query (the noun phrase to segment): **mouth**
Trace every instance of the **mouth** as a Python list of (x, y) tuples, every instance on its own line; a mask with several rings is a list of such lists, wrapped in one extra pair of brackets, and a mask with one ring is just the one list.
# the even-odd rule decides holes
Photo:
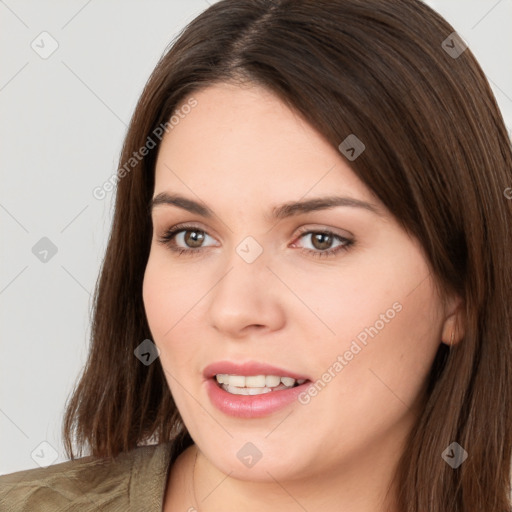
[(264, 417), (290, 406), (298, 400), (298, 396), (313, 382), (308, 376), (274, 366), (256, 362), (236, 363), (228, 361), (221, 361), (207, 366), (203, 371), (207, 395), (212, 405), (221, 412), (229, 416), (248, 419)]
[(217, 374), (213, 377), (219, 387), (228, 393), (236, 395), (245, 395), (252, 396), (275, 392), (294, 388), (305, 383), (309, 379), (296, 379), (292, 377), (275, 375), (249, 375)]

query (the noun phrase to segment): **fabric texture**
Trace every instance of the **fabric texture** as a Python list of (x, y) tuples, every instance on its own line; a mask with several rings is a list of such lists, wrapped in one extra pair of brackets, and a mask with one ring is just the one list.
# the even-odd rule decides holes
[(124, 512), (128, 511), (147, 512), (162, 512), (165, 488), (171, 463), (171, 443), (141, 446), (131, 451), (119, 454), (115, 459), (103, 459), (90, 456), (68, 461), (42, 468), (31, 469), (0, 476), (0, 512)]

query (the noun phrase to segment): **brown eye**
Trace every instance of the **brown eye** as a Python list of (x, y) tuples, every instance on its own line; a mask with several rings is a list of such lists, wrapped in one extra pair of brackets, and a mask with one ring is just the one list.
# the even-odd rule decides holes
[[(158, 238), (158, 242), (167, 246), (173, 251), (179, 254), (198, 255), (210, 245), (204, 245), (206, 238), (213, 238), (204, 231), (193, 225), (178, 225), (168, 230)], [(301, 234), (298, 239), (305, 239), (310, 238), (309, 248), (302, 248), (302, 251), (310, 255), (318, 257), (324, 257), (335, 256), (338, 252), (348, 250), (356, 241), (348, 239), (328, 230), (322, 231), (316, 231), (310, 230)], [(337, 244), (333, 246), (334, 242), (338, 242)], [(210, 246), (216, 246), (215, 243)]]
[[(307, 254), (318, 257), (324, 257), (335, 256), (338, 252), (348, 250), (356, 242), (352, 239), (348, 239), (328, 230), (322, 231), (309, 230), (309, 231), (304, 232), (299, 236), (299, 240), (309, 240), (309, 247), (303, 247), (302, 251)], [(337, 242), (334, 246), (333, 244)]]
[(311, 239), (313, 245), (316, 249), (321, 250), (326, 250), (330, 248), (333, 242), (333, 236), (328, 233), (314, 233)]
[(200, 247), (204, 240), (205, 236), (204, 232), (195, 230), (184, 230), (184, 241), (187, 246), (192, 248), (196, 248)]
[(179, 254), (198, 254), (210, 245), (204, 245), (206, 239), (209, 238), (214, 239), (204, 231), (193, 225), (178, 225), (168, 230), (158, 238), (158, 242), (167, 246), (172, 250)]

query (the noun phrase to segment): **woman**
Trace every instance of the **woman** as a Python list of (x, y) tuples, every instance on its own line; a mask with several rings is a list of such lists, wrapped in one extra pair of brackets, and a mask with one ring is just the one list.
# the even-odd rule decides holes
[[(309, 510), (368, 512), (510, 511), (512, 274), (510, 262), (512, 208), (507, 191), (512, 184), (512, 151), (501, 115), (480, 66), (450, 25), (421, 2), (369, 0), (223, 0), (211, 6), (191, 23), (157, 65), (139, 101), (126, 138), (119, 168), (113, 226), (97, 290), (91, 349), (86, 368), (70, 400), (63, 427), (70, 461), (45, 468), (0, 477), (2, 510)], [(86, 447), (88, 457), (75, 458)]]

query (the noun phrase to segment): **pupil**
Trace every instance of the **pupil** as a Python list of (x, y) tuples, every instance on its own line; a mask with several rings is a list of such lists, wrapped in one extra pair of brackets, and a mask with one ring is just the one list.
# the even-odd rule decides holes
[(313, 236), (313, 245), (318, 249), (328, 249), (330, 246), (332, 242), (332, 235), (325, 233), (318, 233)]
[[(201, 244), (204, 238), (204, 233), (202, 233), (198, 231), (187, 231), (185, 234), (185, 241), (189, 246), (194, 247), (200, 247)], [(192, 241), (192, 243), (189, 242)]]

